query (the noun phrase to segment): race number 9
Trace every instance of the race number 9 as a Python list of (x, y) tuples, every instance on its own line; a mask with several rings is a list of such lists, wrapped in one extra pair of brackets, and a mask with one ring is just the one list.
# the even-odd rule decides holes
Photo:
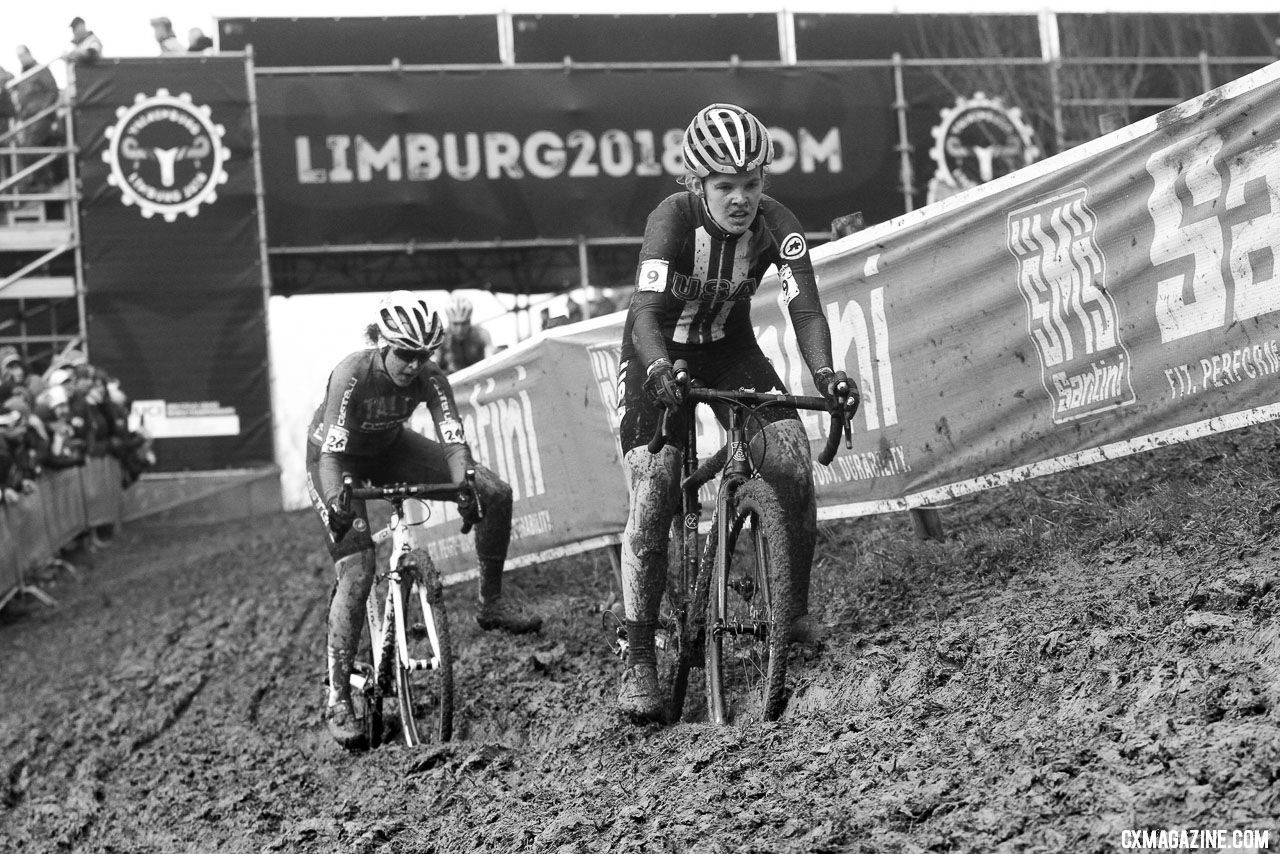
[(660, 293), (665, 291), (669, 266), (669, 262), (662, 259), (649, 259), (642, 262), (638, 275), (637, 290)]

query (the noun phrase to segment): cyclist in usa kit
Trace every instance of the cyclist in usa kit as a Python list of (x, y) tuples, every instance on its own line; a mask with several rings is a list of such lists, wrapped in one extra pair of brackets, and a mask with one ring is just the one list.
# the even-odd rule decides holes
[[(699, 111), (684, 133), (685, 191), (666, 198), (648, 217), (635, 288), (625, 323), (620, 367), (622, 444), (631, 488), (630, 510), (622, 545), (623, 594), (629, 651), (619, 694), (619, 710), (636, 722), (660, 719), (662, 711), (653, 635), (667, 568), (670, 525), (677, 500), (683, 427), (673, 423), (668, 444), (655, 456), (647, 448), (665, 408), (678, 407), (684, 395), (674, 376), (673, 359), (687, 360), (692, 377), (711, 387), (782, 392), (783, 383), (757, 343), (750, 318), (750, 302), (764, 273), (776, 265), (798, 346), (820, 392), (834, 402), (836, 385), (847, 378), (833, 367), (830, 330), (819, 300), (803, 228), (791, 210), (763, 193), (765, 171), (773, 153), (768, 131), (754, 115), (733, 104), (713, 104)], [(789, 524), (795, 638), (813, 637), (815, 629), (808, 617), (809, 576), (816, 534), (816, 514), (808, 438), (794, 408), (765, 407), (752, 425), (752, 454), (785, 507), (795, 514)]]
[[(542, 620), (501, 596), (502, 574), (511, 532), (512, 490), (495, 473), (473, 462), (448, 379), (431, 357), (445, 337), (441, 318), (409, 291), (394, 291), (382, 301), (376, 322), (368, 328), (368, 337), (377, 347), (354, 352), (340, 361), (329, 377), (324, 399), (310, 424), (306, 459), (308, 495), (326, 528), (327, 544), (338, 575), (329, 608), (327, 649), (329, 690), (325, 716), (331, 735), (346, 748), (356, 746), (362, 738), (351, 707), (349, 676), (360, 635), (365, 604), (375, 573), (375, 552), (363, 501), (352, 501), (348, 510), (338, 504), (344, 473), (379, 484), (397, 482), (441, 483), (462, 481), (466, 470), (474, 467), (483, 517), (475, 520), (476, 507), (459, 505), (463, 518), (474, 523), (480, 582), (477, 621), (484, 630), (500, 628), (516, 633), (537, 631)], [(440, 442), (431, 440), (404, 426), (420, 403), (428, 405)]]

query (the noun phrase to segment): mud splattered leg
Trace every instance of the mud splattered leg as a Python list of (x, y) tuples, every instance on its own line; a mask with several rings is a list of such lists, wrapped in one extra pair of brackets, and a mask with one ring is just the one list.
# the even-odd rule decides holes
[(786, 543), (792, 568), (791, 587), (791, 618), (795, 619), (808, 613), (811, 572), (816, 539), (816, 502), (813, 485), (809, 441), (799, 420), (781, 420), (767, 425), (752, 441), (753, 458), (759, 460), (763, 457), (760, 474), (772, 486), (788, 516)]
[(334, 561), (337, 575), (329, 607), (327, 644), (329, 659), (329, 705), (350, 702), (350, 671), (358, 646), (364, 619), (366, 601), (373, 581), (375, 568), (375, 552), (363, 551)]
[(680, 460), (680, 450), (669, 445), (655, 456), (644, 446), (627, 452), (626, 461), (631, 496), (629, 514), (623, 537), (621, 564), (624, 606), (628, 625), (628, 641), (631, 662), (656, 663), (653, 635), (667, 570), (669, 536)]

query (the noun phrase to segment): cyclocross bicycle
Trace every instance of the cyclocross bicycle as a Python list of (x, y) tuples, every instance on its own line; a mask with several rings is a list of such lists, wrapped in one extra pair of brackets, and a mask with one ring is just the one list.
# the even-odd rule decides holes
[[(850, 421), (858, 406), (857, 389), (848, 381), (838, 388), (835, 405), (820, 397), (714, 389), (691, 385), (686, 363), (675, 363), (676, 378), (685, 388), (684, 418), (686, 430), (682, 462), (681, 503), (673, 522), (676, 557), (669, 569), (658, 639), (660, 671), (670, 688), (667, 717), (672, 724), (683, 717), (690, 670), (700, 665), (706, 669), (708, 718), (719, 725), (753, 713), (765, 720), (776, 720), (785, 702), (786, 663), (790, 624), (790, 557), (780, 545), (786, 517), (773, 489), (757, 473), (760, 461), (752, 458), (747, 425), (764, 406), (783, 406), (831, 413), (831, 426), (818, 462), (829, 466), (844, 436), (851, 447)], [(698, 466), (695, 408), (699, 402), (725, 404), (728, 412), (728, 442), (702, 465)], [(700, 488), (720, 474), (710, 530), (699, 550)], [(671, 410), (665, 412), (648, 450), (657, 454), (666, 443)], [(625, 654), (625, 633), (620, 631), (619, 654)], [(761, 458), (768, 453), (767, 443), (762, 443)]]
[[(413, 546), (404, 512), (404, 502), (409, 499), (473, 503), (475, 519), (482, 516), (473, 470), (468, 470), (463, 482), (448, 484), (396, 484), (356, 487), (350, 475), (344, 477), (340, 503), (345, 509), (353, 499), (381, 499), (392, 505), (388, 525), (372, 535), (375, 543), (392, 542), (386, 571), (377, 574), (366, 605), (367, 637), (363, 637), (351, 677), (353, 710), (364, 729), (370, 748), (381, 744), (383, 733), (383, 699), (396, 695), (401, 735), (406, 745), (415, 746), (427, 738), (443, 742), (452, 737), (453, 701), (453, 658), (441, 580), (427, 551)], [(471, 521), (463, 524), (463, 534), (470, 531)]]

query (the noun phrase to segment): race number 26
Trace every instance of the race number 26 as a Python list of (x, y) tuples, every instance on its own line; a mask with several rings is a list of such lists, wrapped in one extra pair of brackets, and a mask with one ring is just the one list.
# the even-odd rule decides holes
[(1280, 239), (1280, 184), (1275, 178), (1280, 159), (1273, 147), (1253, 148), (1237, 158), (1218, 158), (1225, 144), (1216, 130), (1195, 137), (1182, 139), (1150, 156), (1146, 167), (1156, 183), (1146, 205), (1155, 226), (1149, 259), (1163, 274), (1157, 283), (1156, 317), (1164, 344), (1280, 309), (1280, 277), (1275, 248)]

